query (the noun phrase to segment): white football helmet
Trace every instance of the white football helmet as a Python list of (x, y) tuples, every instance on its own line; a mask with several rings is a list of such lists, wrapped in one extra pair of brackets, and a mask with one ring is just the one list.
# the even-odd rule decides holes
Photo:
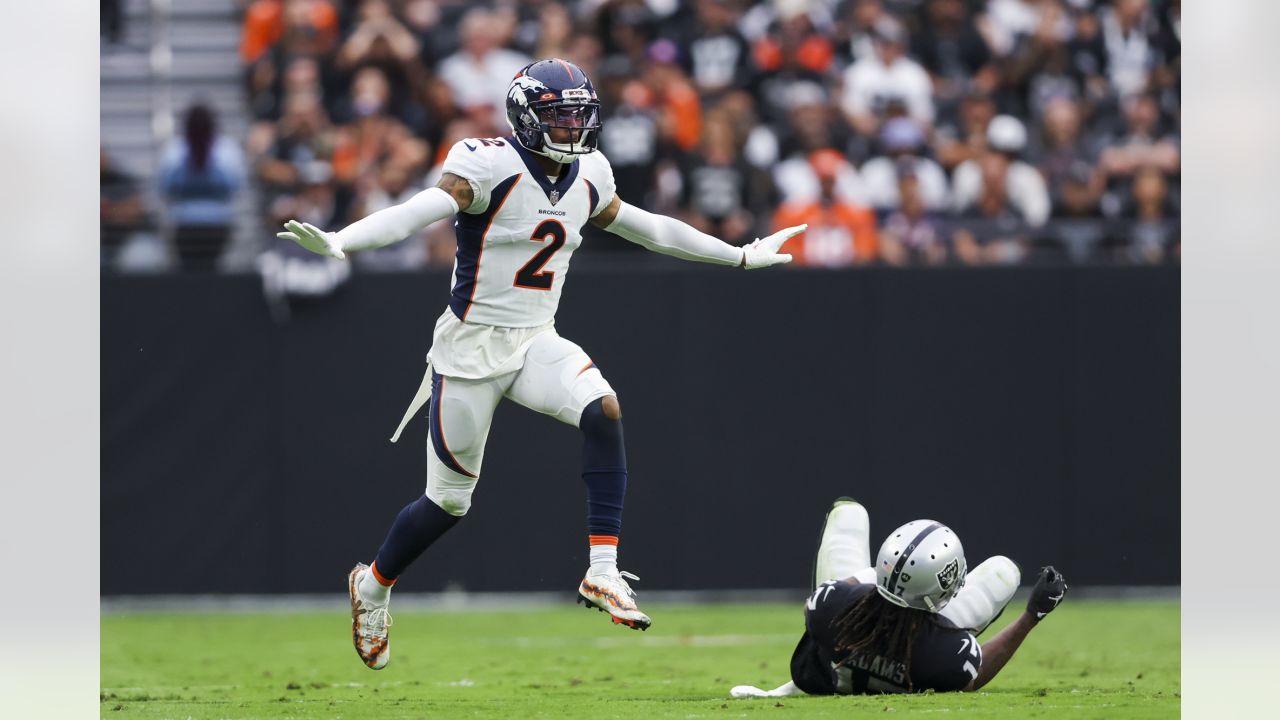
[(927, 519), (911, 521), (893, 531), (881, 546), (876, 558), (876, 573), (877, 589), (882, 596), (896, 605), (937, 613), (946, 605), (965, 582), (967, 565), (960, 539), (946, 525)]

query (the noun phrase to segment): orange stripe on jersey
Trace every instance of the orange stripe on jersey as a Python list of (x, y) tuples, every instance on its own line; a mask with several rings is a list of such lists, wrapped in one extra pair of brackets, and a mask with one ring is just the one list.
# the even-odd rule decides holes
[(515, 189), (523, 175), (516, 175), (516, 180), (502, 197), (492, 213), (481, 234), (476, 262), (475, 276), (468, 299), (466, 308), (461, 318), (464, 322), (470, 310), (474, 305), (474, 297), (480, 278), (480, 270), (484, 247), (484, 242), (491, 225), (505, 203)]
[(618, 536), (600, 535), (589, 535), (589, 545), (609, 545), (618, 546)]
[(595, 366), (595, 364), (593, 361), (589, 361), (588, 363), (581, 368), (578, 372), (575, 377), (579, 376)]

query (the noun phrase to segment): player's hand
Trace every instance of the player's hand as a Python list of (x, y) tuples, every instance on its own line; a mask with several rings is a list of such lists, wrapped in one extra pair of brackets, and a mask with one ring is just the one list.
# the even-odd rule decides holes
[(1034, 587), (1027, 605), (1027, 612), (1039, 621), (1058, 606), (1064, 597), (1068, 588), (1063, 575), (1052, 566), (1047, 566), (1042, 569)]
[(296, 220), (291, 220), (285, 223), (286, 232), (277, 233), (277, 237), (295, 242), (311, 252), (336, 258), (343, 259), (345, 255), (336, 238), (334, 233), (323, 231), (308, 223), (303, 223)]
[(748, 269), (756, 269), (790, 262), (793, 257), (789, 254), (778, 254), (778, 249), (789, 239), (803, 232), (808, 228), (806, 224), (783, 229), (766, 237), (755, 240), (744, 248), (742, 267)]

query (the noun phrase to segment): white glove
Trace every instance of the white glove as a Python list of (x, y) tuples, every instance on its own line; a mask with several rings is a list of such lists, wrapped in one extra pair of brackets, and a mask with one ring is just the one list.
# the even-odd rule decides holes
[(764, 238), (757, 239), (744, 248), (743, 265), (746, 269), (755, 269), (790, 262), (793, 257), (789, 254), (778, 254), (778, 250), (787, 240), (807, 230), (807, 224), (783, 229)]
[(311, 252), (336, 258), (343, 259), (345, 255), (334, 233), (323, 231), (308, 223), (303, 223), (296, 220), (289, 220), (284, 226), (288, 231), (277, 233), (277, 237), (295, 242)]
[(735, 686), (730, 690), (731, 697), (738, 699), (747, 698), (784, 697), (801, 694), (802, 693), (791, 680), (783, 685), (770, 691), (766, 691), (754, 686), (746, 685)]

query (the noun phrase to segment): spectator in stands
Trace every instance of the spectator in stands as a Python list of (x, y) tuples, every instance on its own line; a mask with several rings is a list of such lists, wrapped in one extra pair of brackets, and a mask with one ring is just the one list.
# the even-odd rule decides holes
[(165, 149), (160, 168), (160, 188), (168, 203), (170, 216), (175, 226), (174, 240), (183, 270), (211, 272), (228, 241), (234, 217), (233, 202), (242, 180), (243, 160), (238, 143), (218, 133), (215, 115), (209, 106), (197, 102), (186, 111), (183, 135)]
[(1105, 45), (1108, 77), (1117, 95), (1124, 97), (1146, 90), (1149, 76), (1157, 58), (1156, 48), (1153, 41), (1158, 30), (1155, 18), (1148, 11), (1148, 0), (1115, 0), (1113, 7), (1100, 9), (1099, 14), (1102, 38)]
[(396, 17), (388, 0), (362, 0), (357, 11), (358, 20), (353, 30), (337, 51), (335, 65), (338, 70), (345, 72), (368, 66), (378, 67), (387, 78), (391, 87), (390, 99), (394, 114), (403, 117), (410, 113), (404, 101), (410, 97), (412, 85), (421, 75), (417, 66), (419, 51), (418, 39)]
[(435, 68), (441, 60), (457, 51), (459, 46), (457, 31), (462, 17), (469, 8), (466, 2), (433, 0), (405, 0), (403, 4), (403, 17), (406, 27), (416, 36), (420, 49), (420, 61), (425, 68), (430, 69)]
[(271, 129), (272, 136), (265, 141), (257, 163), (257, 175), (270, 195), (295, 192), (301, 184), (301, 169), (317, 161), (330, 161), (333, 141), (330, 123), (315, 93), (300, 93), (289, 97), (283, 116), (278, 124)]
[[(564, 58), (568, 53), (570, 41), (573, 36), (573, 21), (568, 9), (564, 5), (557, 2), (546, 2), (539, 8), (536, 23), (536, 41), (532, 48), (532, 56), (537, 59), (559, 57)], [(596, 77), (595, 73), (588, 76)]]
[(853, 0), (845, 4), (847, 11), (837, 32), (840, 54), (846, 65), (873, 59), (876, 53), (873, 28), (879, 20), (887, 16), (882, 0)]
[(740, 153), (741, 143), (735, 132), (733, 123), (723, 110), (712, 110), (707, 116), (699, 152), (687, 154), (680, 163), (684, 190), (683, 204), (688, 222), (696, 228), (732, 244), (738, 244), (751, 239), (749, 235), (754, 229), (755, 209), (768, 206), (764, 203), (756, 203), (751, 195), (749, 177), (752, 170)]
[(605, 4), (597, 15), (595, 36), (601, 39), (603, 53), (611, 62), (618, 63), (620, 67), (629, 69), (634, 75), (639, 75), (648, 64), (649, 48), (656, 41), (659, 27), (657, 17), (645, 4), (626, 2), (611, 2)]
[[(975, 212), (990, 218), (1008, 210), (1015, 212), (1021, 221), (1034, 228), (1042, 227), (1049, 217), (1050, 207), (1049, 195), (1043, 178), (1033, 166), (1017, 158), (1026, 146), (1026, 127), (1013, 116), (1001, 115), (993, 119), (987, 129), (988, 151), (981, 159), (965, 161), (955, 170), (953, 188), (953, 207), (958, 213)], [(1002, 194), (1008, 196), (996, 202), (993, 196)], [(1000, 181), (994, 186), (989, 185), (994, 177)]]
[[(820, 86), (800, 85), (790, 99), (794, 104), (790, 109), (786, 131), (780, 140), (782, 161), (773, 168), (774, 185), (786, 200), (812, 202), (819, 194), (818, 181), (808, 160), (810, 155), (819, 150), (830, 148), (844, 149), (845, 156), (851, 158), (857, 155), (848, 151), (855, 146), (839, 114), (826, 99)], [(860, 174), (853, 165), (841, 166), (837, 179), (836, 190), (843, 199), (864, 206), (869, 206), (869, 194)]]
[(1133, 187), (1133, 206), (1132, 215), (1134, 220), (1130, 234), (1131, 240), (1126, 250), (1126, 256), (1131, 262), (1146, 263), (1159, 263), (1169, 254), (1180, 255), (1180, 226), (1175, 216), (1171, 217), (1168, 199), (1168, 186), (1162, 171), (1154, 166), (1145, 166), (1135, 171)]
[(389, 113), (390, 87), (385, 75), (378, 68), (370, 66), (359, 69), (352, 83), (349, 102), (354, 120), (339, 129), (336, 135), (333, 154), (333, 176), (340, 184), (351, 186), (361, 179), (376, 177), (378, 166), (391, 152), (394, 139), (403, 135), (404, 126)]
[(992, 151), (972, 165), (977, 174), (978, 194), (973, 203), (965, 207), (962, 217), (968, 220), (954, 230), (951, 240), (956, 255), (963, 263), (971, 265), (994, 264), (1016, 264), (1026, 258), (1030, 248), (1030, 227), (1020, 211), (1010, 203), (1014, 193), (1008, 186), (1010, 178), (1010, 157), (1006, 153)]
[(871, 206), (879, 213), (886, 213), (899, 207), (899, 171), (907, 167), (915, 180), (917, 189), (927, 209), (931, 211), (943, 211), (949, 204), (947, 181), (943, 169), (933, 160), (924, 155), (925, 138), (918, 125), (910, 118), (898, 117), (885, 122), (880, 132), (879, 143), (883, 154), (869, 160), (861, 167), (861, 175), (867, 189)]
[(901, 23), (886, 15), (876, 22), (873, 31), (876, 51), (873, 57), (858, 61), (847, 70), (844, 77), (843, 109), (853, 127), (864, 136), (872, 137), (877, 134), (880, 124), (885, 118), (898, 115), (907, 115), (925, 128), (931, 128), (934, 118), (931, 82), (927, 73), (921, 65), (905, 55), (907, 37)]
[[(1068, 97), (1060, 96), (1048, 101), (1042, 113), (1042, 126), (1038, 142), (1031, 143), (1027, 153), (1029, 162), (1036, 166), (1045, 178), (1050, 196), (1053, 214), (1077, 214), (1087, 205), (1095, 205), (1103, 188), (1102, 177), (1090, 169), (1097, 161), (1097, 151), (1083, 136), (1083, 122), (1080, 103)], [(1078, 194), (1081, 167), (1090, 168), (1088, 187), (1093, 193), (1092, 202)], [(1072, 195), (1070, 202), (1072, 209), (1068, 211), (1064, 192)]]
[[(405, 202), (424, 189), (420, 176), (415, 179), (412, 165), (403, 162), (389, 161), (381, 166), (376, 183), (372, 183), (354, 205), (353, 217), (363, 217), (383, 209)], [(386, 271), (412, 270), (424, 266), (427, 260), (427, 245), (424, 232), (420, 231), (398, 243), (384, 247), (352, 254), (353, 261), (358, 269)]]
[(750, 90), (762, 103), (762, 114), (768, 122), (778, 124), (784, 122), (792, 101), (792, 96), (797, 87), (806, 86), (823, 87), (834, 63), (834, 52), (831, 42), (818, 33), (808, 14), (794, 10), (780, 15), (777, 25), (755, 42), (753, 52), (757, 72)]
[(1013, 52), (1018, 36), (1031, 34), (1035, 29), (1039, 20), (1039, 0), (987, 0), (981, 17), (977, 23), (977, 27), (983, 34), (991, 51), (1001, 58), (1005, 58)]
[(919, 30), (911, 38), (912, 51), (932, 77), (935, 99), (943, 113), (952, 112), (966, 94), (973, 91), (991, 94), (996, 88), (1000, 79), (1000, 73), (985, 40), (979, 32), (972, 17), (967, 14), (964, 0), (928, 0)]
[(991, 96), (980, 92), (972, 92), (961, 101), (958, 116), (954, 122), (949, 122), (939, 125), (934, 135), (934, 151), (939, 162), (947, 171), (952, 171), (963, 162), (979, 158), (987, 149), (987, 127), (996, 114), (996, 105)]
[(531, 61), (527, 55), (501, 47), (508, 39), (501, 16), (484, 8), (471, 9), (463, 18), (460, 29), (462, 48), (439, 64), (439, 73), (450, 86), (457, 104), (477, 120), (487, 114), (489, 121), (489, 135), (507, 127), (504, 99), (512, 76)]
[(607, 99), (602, 104), (604, 114), (600, 140), (601, 149), (609, 159), (613, 169), (619, 197), (634, 198), (643, 207), (653, 207), (657, 171), (660, 154), (659, 119), (654, 107), (655, 97), (651, 89), (641, 81), (622, 76), (613, 75), (602, 78), (601, 87)]
[(913, 171), (915, 166), (908, 162), (897, 172), (900, 206), (885, 220), (880, 236), (882, 257), (886, 263), (896, 266), (915, 265), (940, 265), (948, 259), (947, 247), (945, 239), (933, 216), (927, 209), (921, 195), (919, 182)]
[(842, 168), (849, 164), (837, 150), (825, 149), (811, 154), (809, 161), (819, 183), (819, 196), (812, 201), (792, 201), (781, 205), (772, 218), (773, 231), (801, 224), (809, 224), (806, 232), (786, 242), (780, 252), (793, 254), (793, 265), (833, 267), (867, 264), (875, 260), (879, 250), (875, 216), (870, 209), (841, 199), (836, 191), (837, 179)]
[(680, 57), (683, 68), (705, 103), (714, 102), (722, 92), (737, 87), (743, 87), (748, 82), (751, 69), (751, 52), (745, 40), (735, 26), (738, 19), (736, 3), (731, 0), (696, 0), (696, 22), (687, 34), (682, 33), (677, 41), (682, 50)]
[(338, 17), (333, 5), (326, 0), (252, 0), (246, 9), (240, 53), (245, 65), (256, 63), (279, 42), (286, 44), (286, 56), (301, 55), (316, 57), (326, 54), (335, 46), (338, 35)]
[(279, 121), (283, 113), (288, 97), (299, 94), (312, 94), (319, 98), (325, 97), (320, 64), (315, 57), (300, 56), (288, 60), (278, 80), (275, 65), (269, 62), (260, 63), (257, 67), (269, 69), (270, 81), (255, 87), (249, 98), (250, 111), (258, 125), (265, 122), (269, 124)]
[(1003, 105), (1007, 111), (1023, 117), (1042, 104), (1045, 96), (1058, 94), (1077, 98), (1080, 94), (1080, 83), (1071, 72), (1069, 46), (1073, 30), (1069, 17), (1057, 0), (1045, 0), (1039, 4), (1035, 25), (1029, 33), (1015, 35), (1012, 49), (1003, 65)]
[(703, 132), (702, 104), (696, 90), (678, 63), (679, 48), (670, 40), (659, 40), (648, 46), (645, 81), (655, 96), (660, 118), (660, 128), (663, 138), (680, 150), (688, 152), (697, 147)]
[(1121, 135), (1112, 139), (1101, 156), (1101, 168), (1112, 179), (1129, 177), (1141, 167), (1152, 166), (1167, 174), (1179, 174), (1180, 162), (1179, 140), (1175, 134), (1162, 132), (1160, 128), (1160, 114), (1154, 97), (1146, 92), (1129, 97), (1124, 103), (1125, 129)]

